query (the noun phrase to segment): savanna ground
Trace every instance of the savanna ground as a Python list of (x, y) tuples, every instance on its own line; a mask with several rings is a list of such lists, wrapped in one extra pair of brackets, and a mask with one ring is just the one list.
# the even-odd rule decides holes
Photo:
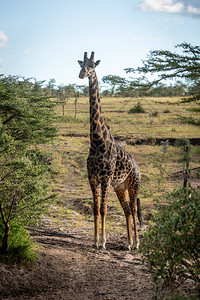
[[(30, 233), (39, 246), (38, 250), (39, 260), (33, 268), (22, 267), (14, 269), (6, 265), (0, 265), (0, 299), (124, 299), (150, 299), (154, 294), (154, 285), (146, 268), (143, 264), (139, 252), (126, 250), (126, 230), (125, 219), (119, 203), (112, 189), (110, 189), (108, 203), (108, 211), (106, 227), (107, 233), (107, 249), (95, 251), (91, 247), (93, 239), (93, 229), (92, 196), (87, 178), (86, 161), (89, 148), (89, 104), (87, 98), (78, 98), (77, 115), (74, 119), (74, 99), (69, 99), (65, 106), (64, 117), (62, 106), (57, 107), (56, 123), (59, 127), (58, 137), (53, 145), (45, 146), (44, 151), (49, 153), (51, 158), (49, 162), (51, 170), (51, 190), (57, 194), (56, 202), (52, 203), (47, 214), (43, 216), (42, 221), (39, 227), (30, 229)], [(166, 206), (166, 194), (182, 184), (180, 154), (180, 149), (172, 145), (156, 144), (153, 139), (160, 138), (165, 141), (170, 138), (199, 138), (199, 126), (184, 123), (180, 116), (198, 118), (198, 113), (190, 110), (198, 104), (181, 104), (179, 98), (102, 98), (102, 105), (104, 116), (111, 129), (112, 133), (123, 146), (136, 160), (140, 167), (142, 175), (142, 182), (140, 194), (144, 220), (143, 228), (139, 231), (141, 242), (147, 226), (151, 226), (151, 217), (154, 213), (157, 201)], [(190, 182), (196, 188), (200, 188), (199, 172), (200, 151), (198, 145), (192, 147), (191, 175)], [(128, 114), (128, 110), (138, 103), (138, 99), (145, 110), (144, 114)], [(192, 287), (189, 282), (180, 288), (182, 294), (192, 295)], [(153, 143), (134, 144), (136, 140), (149, 140)], [(160, 293), (158, 299), (164, 298)]]

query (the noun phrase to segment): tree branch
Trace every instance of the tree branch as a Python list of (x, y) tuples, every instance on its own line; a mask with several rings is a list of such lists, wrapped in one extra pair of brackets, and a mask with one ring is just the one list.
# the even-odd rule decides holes
[(2, 181), (7, 177), (16, 171), (20, 169), (21, 168), (16, 168), (14, 169), (5, 175), (0, 179), (0, 181)]
[(12, 212), (16, 199), (16, 198), (14, 195), (13, 198), (9, 211), (7, 222), (8, 224), (10, 221)]
[(1, 200), (0, 205), (0, 210), (2, 218), (2, 220), (5, 226), (7, 223), (4, 212), (3, 208), (3, 204)]
[(183, 44), (178, 45), (175, 47), (182, 47), (182, 51), (186, 55), (182, 54), (173, 53), (169, 51), (159, 50), (150, 51), (150, 53), (147, 57), (147, 59), (143, 61), (143, 66), (136, 68), (127, 68), (124, 70), (128, 73), (132, 72), (135, 73), (145, 73), (143, 74), (149, 73), (153, 74), (154, 73), (158, 73), (158, 79), (153, 81), (151, 85), (156, 84), (163, 80), (168, 79), (172, 79), (175, 77), (184, 78), (192, 80), (199, 79), (200, 77), (200, 46), (193, 46), (184, 42)]
[(12, 115), (6, 120), (1, 124), (5, 125), (11, 121), (16, 115), (17, 114), (14, 114)]

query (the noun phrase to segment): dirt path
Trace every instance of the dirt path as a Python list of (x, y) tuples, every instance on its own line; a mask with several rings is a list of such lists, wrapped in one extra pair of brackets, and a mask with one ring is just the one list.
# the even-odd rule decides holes
[(7, 266), (0, 266), (0, 300), (23, 299), (59, 299), (71, 300), (100, 299), (114, 299), (139, 299), (143, 300), (150, 299), (153, 293), (153, 284), (149, 281), (149, 276), (143, 264), (139, 255), (125, 249), (126, 236), (110, 236), (107, 245), (107, 250), (101, 250), (95, 251), (91, 249), (92, 240), (92, 236), (76, 231), (66, 232), (43, 227), (37, 229), (30, 234), (43, 246), (40, 250), (40, 258), (38, 263), (34, 269), (28, 270), (24, 268), (18, 269), (13, 269)]

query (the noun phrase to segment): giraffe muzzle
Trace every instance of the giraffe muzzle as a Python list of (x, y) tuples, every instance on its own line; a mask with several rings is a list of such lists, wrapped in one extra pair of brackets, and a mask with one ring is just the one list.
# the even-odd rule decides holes
[(86, 76), (85, 72), (81, 70), (79, 74), (79, 78), (82, 79), (84, 79)]

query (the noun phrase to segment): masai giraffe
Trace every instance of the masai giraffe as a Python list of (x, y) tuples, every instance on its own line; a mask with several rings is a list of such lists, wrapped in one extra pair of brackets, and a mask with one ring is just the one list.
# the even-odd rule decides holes
[[(109, 185), (112, 185), (117, 195), (125, 214), (127, 227), (128, 241), (128, 247), (130, 250), (133, 244), (131, 223), (131, 219), (133, 216), (134, 229), (135, 247), (139, 248), (139, 240), (137, 230), (136, 215), (137, 217), (137, 207), (140, 211), (140, 203), (138, 195), (140, 184), (140, 170), (136, 162), (129, 153), (122, 149), (112, 136), (104, 120), (102, 112), (97, 78), (95, 68), (100, 62), (100, 60), (94, 62), (94, 53), (93, 51), (89, 60), (87, 56), (87, 52), (84, 53), (84, 61), (78, 61), (81, 67), (79, 78), (89, 77), (90, 116), (90, 150), (87, 162), (88, 177), (93, 195), (93, 200), (94, 204), (93, 208), (94, 214), (94, 247), (99, 248), (99, 217), (101, 213), (102, 228), (101, 237), (101, 245), (104, 249), (106, 243), (105, 228), (105, 222), (107, 211), (107, 201)], [(100, 188), (101, 190), (101, 205), (100, 202)]]

